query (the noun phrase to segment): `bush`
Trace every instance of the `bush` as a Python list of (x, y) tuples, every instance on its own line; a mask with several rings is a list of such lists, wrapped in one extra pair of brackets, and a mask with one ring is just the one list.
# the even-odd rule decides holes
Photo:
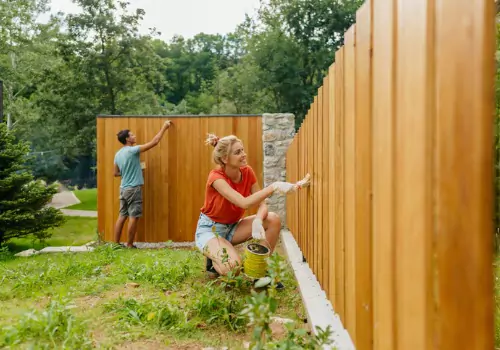
[(39, 181), (35, 181), (33, 176), (27, 167), (28, 155), (30, 148), (26, 142), (16, 142), (13, 135), (9, 133), (5, 124), (0, 122), (0, 244), (14, 237), (22, 237), (32, 234), (37, 238), (42, 239), (49, 237), (48, 229), (62, 224), (64, 219), (62, 213), (57, 209), (45, 207), (57, 190), (56, 186), (48, 186)]

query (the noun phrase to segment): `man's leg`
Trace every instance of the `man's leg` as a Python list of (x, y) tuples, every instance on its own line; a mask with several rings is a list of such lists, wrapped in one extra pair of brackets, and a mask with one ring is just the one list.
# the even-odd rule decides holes
[(114, 233), (115, 242), (119, 244), (120, 243), (120, 239), (123, 227), (127, 218), (126, 216), (122, 216), (121, 213), (117, 221), (116, 221)]
[(142, 215), (142, 187), (133, 188), (133, 192), (130, 197), (129, 210), (128, 209), (129, 214), (128, 237), (127, 247), (134, 247), (133, 245), (137, 230), (138, 221)]
[(116, 222), (114, 232), (114, 236), (115, 242), (119, 244), (120, 243), (120, 239), (124, 224), (127, 219), (128, 215), (128, 205), (127, 201), (124, 197), (123, 189), (120, 189), (120, 198), (119, 196), (120, 201), (119, 216)]
[(139, 217), (131, 217), (129, 218), (128, 231), (128, 239), (127, 246), (132, 248), (135, 237), (137, 230), (137, 222), (138, 224)]

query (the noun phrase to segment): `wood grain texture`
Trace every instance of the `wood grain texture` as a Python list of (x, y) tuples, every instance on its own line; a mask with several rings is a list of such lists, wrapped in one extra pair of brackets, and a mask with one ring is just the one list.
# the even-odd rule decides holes
[[(141, 161), (145, 162), (146, 168), (143, 172), (145, 183), (143, 189), (143, 216), (140, 220), (136, 240), (144, 242), (185, 241), (194, 241), (194, 234), (200, 209), (203, 205), (206, 180), (211, 169), (215, 168), (212, 159), (212, 148), (203, 144), (208, 132), (223, 136), (233, 134), (241, 139), (248, 155), (248, 159), (258, 178), (259, 184), (263, 186), (262, 118), (258, 116), (211, 117), (177, 117), (173, 120), (173, 125), (166, 133), (158, 146), (141, 155)], [(113, 230), (119, 211), (119, 192), (120, 178), (113, 178), (114, 156), (121, 146), (116, 137), (118, 131), (128, 128), (137, 135), (138, 144), (147, 142), (157, 134), (167, 117), (128, 117), (113, 117), (97, 118), (98, 138), (97, 146), (98, 162), (98, 218), (100, 234), (108, 241), (113, 240)], [(244, 215), (254, 214), (258, 208), (251, 208)], [(122, 236), (122, 242), (127, 239), (125, 226)]]

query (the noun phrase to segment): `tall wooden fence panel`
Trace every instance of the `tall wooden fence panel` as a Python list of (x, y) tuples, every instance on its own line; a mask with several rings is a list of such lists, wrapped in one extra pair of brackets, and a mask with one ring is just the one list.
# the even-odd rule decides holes
[[(170, 119), (174, 123), (167, 131), (159, 145), (141, 155), (141, 162), (145, 162), (143, 196), (143, 217), (140, 221), (136, 240), (141, 242), (194, 241), (194, 234), (198, 217), (204, 200), (205, 186), (208, 174), (216, 166), (212, 160), (212, 147), (204, 144), (208, 132), (214, 133), (219, 136), (236, 135), (243, 141), (248, 157), (249, 163), (253, 168), (262, 187), (263, 167), (262, 130), (262, 116), (99, 116), (97, 120), (97, 162), (98, 184), (98, 230), (105, 240), (112, 241), (114, 227), (119, 211), (119, 193), (120, 177), (113, 177), (114, 156), (121, 146), (116, 135), (121, 129), (129, 129), (137, 135), (137, 144), (149, 142), (158, 132), (165, 121)], [(127, 227), (124, 227), (122, 241), (127, 239)], [(255, 213), (256, 207), (248, 211), (248, 215)]]
[(357, 12), (356, 23), (345, 33), (344, 44), (335, 54), (335, 59), (287, 153), (287, 181), (296, 181), (308, 172), (312, 175), (312, 186), (287, 199), (287, 224), (301, 248), (307, 262), (315, 274), (358, 349), (402, 350), (413, 349), (493, 349), (492, 219), (494, 44), (494, 2), (490, 0), (423, 0), (419, 1), (374, 0), (365, 2)]

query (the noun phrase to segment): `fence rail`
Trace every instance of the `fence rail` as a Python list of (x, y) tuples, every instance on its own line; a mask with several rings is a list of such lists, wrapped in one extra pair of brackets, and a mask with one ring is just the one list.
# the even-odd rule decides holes
[(367, 2), (357, 11), (356, 22), (345, 34), (345, 44), (335, 53), (335, 62), (330, 68), (287, 154), (287, 179), (295, 182), (308, 172), (312, 174), (312, 186), (287, 199), (287, 224), (358, 349), (493, 349), (493, 293), (492, 276), (493, 152), (494, 2), (490, 0), (425, 0), (413, 1), (377, 0)]

